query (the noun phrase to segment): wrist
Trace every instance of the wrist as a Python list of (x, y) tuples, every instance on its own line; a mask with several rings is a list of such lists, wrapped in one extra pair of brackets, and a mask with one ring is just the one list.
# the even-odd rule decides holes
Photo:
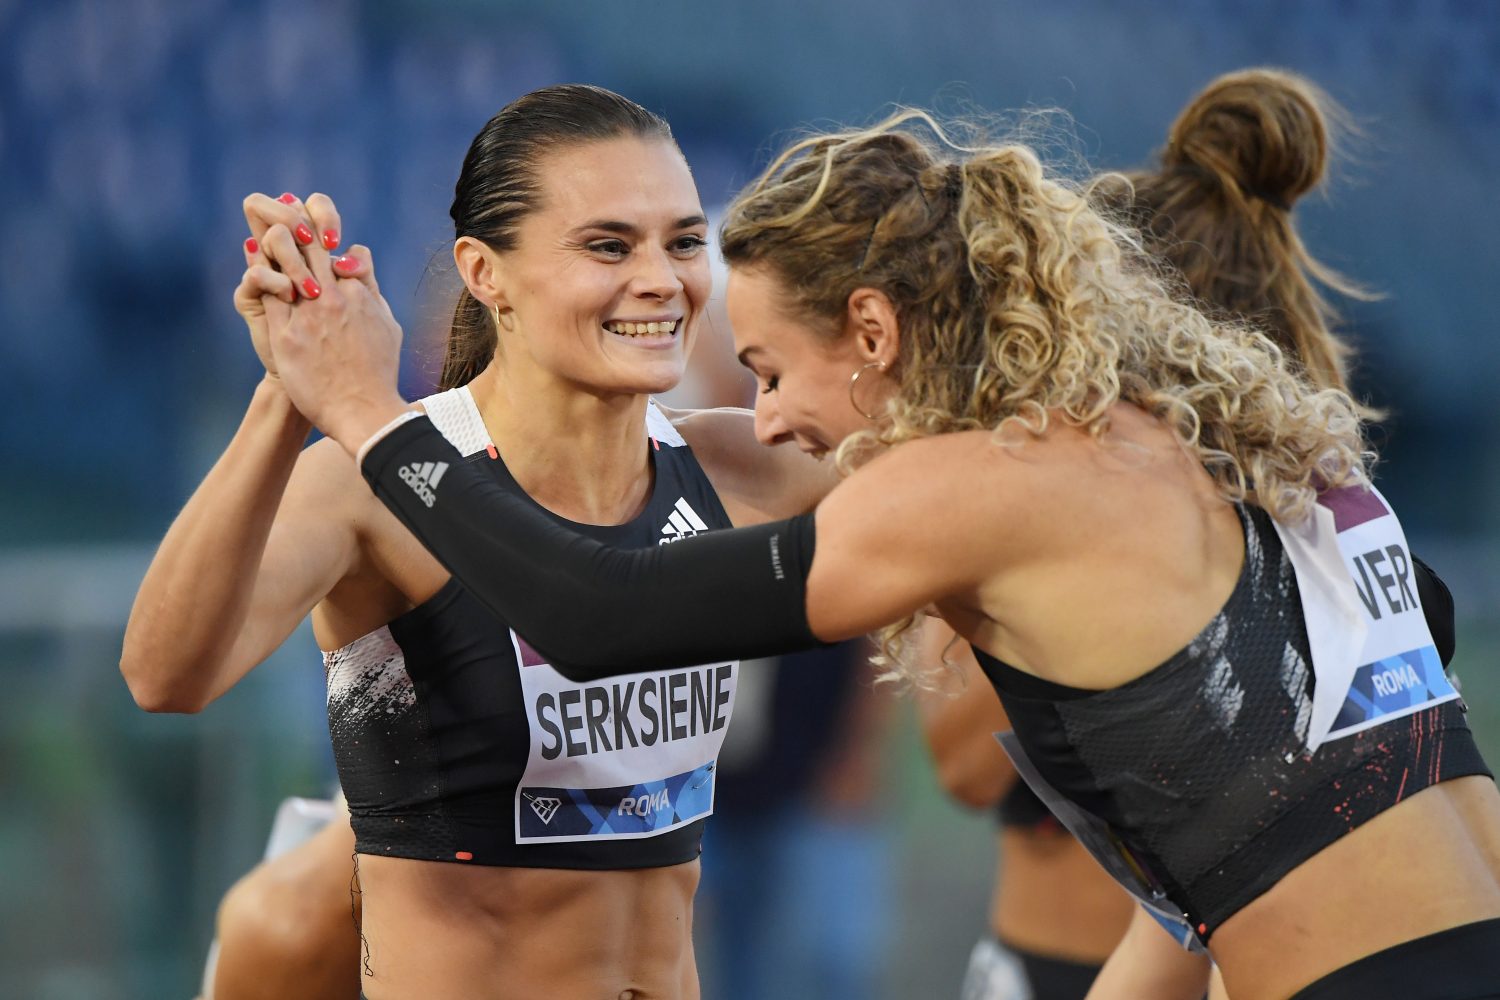
[(285, 389), (284, 385), (278, 376), (269, 372), (264, 374), (254, 391), (252, 398), (252, 408), (262, 409), (270, 416), (285, 422), (289, 429), (299, 432), (304, 437), (311, 432), (313, 426), (311, 421), (298, 410)]
[(372, 448), (380, 441), (402, 424), (425, 415), (425, 410), (419, 406), (415, 408), (405, 410), (368, 437), (353, 454), (355, 465), (362, 469), (367, 455)]
[(363, 445), (402, 414), (410, 411), (410, 405), (398, 394), (392, 393), (384, 398), (373, 400), (362, 400), (344, 405), (336, 416), (330, 414), (324, 429), (327, 435), (335, 440), (352, 456), (356, 456)]

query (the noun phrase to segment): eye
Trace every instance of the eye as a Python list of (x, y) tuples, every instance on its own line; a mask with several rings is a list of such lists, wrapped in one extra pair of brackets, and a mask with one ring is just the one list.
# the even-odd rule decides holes
[(767, 376), (765, 387), (761, 390), (762, 394), (768, 394), (777, 390), (779, 383), (779, 376)]
[(605, 239), (590, 243), (586, 246), (590, 252), (606, 257), (621, 258), (629, 253), (629, 248), (625, 242), (619, 239)]
[(694, 234), (689, 234), (673, 240), (669, 247), (672, 252), (684, 257), (694, 256), (703, 250), (707, 245), (707, 241), (704, 237)]

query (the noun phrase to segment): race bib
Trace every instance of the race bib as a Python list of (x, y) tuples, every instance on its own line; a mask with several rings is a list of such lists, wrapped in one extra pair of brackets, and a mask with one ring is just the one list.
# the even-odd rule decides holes
[(652, 837), (712, 814), (717, 757), (734, 704), (737, 664), (731, 662), (673, 670), (630, 674), (577, 684), (560, 674), (512, 630), (530, 734), (528, 761), (516, 793), (515, 836), (517, 844)]
[(1343, 487), (1322, 493), (1311, 517), (1296, 527), (1275, 524), (1297, 576), (1316, 681), (1307, 749), (1314, 751), (1324, 742), (1341, 738), (1459, 697), (1445, 674), (1421, 607), (1409, 547), (1398, 519), (1384, 498), (1372, 487)]

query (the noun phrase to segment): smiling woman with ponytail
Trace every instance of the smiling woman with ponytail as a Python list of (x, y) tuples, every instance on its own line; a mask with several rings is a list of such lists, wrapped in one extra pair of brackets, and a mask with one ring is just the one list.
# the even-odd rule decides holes
[[(265, 335), (296, 287), (340, 310), (358, 299), (387, 315), (364, 250), (331, 260), (342, 225), (331, 199), (248, 197), (247, 271), (236, 299), (267, 369), (238, 432), (164, 539), (142, 584), (127, 632), (120, 666), (137, 701), (151, 711), (198, 712), (234, 685), (310, 614), (328, 682), (329, 729), (349, 815), (299, 850), (258, 867), (225, 904), (215, 985), (216, 1000), (349, 998), (362, 988), (370, 1000), (628, 997), (692, 1000), (700, 995), (690, 930), (701, 835), (712, 809), (716, 754), (732, 709), (737, 657), (661, 673), (661, 690), (713, 682), (713, 723), (674, 725), (673, 741), (619, 736), (658, 725), (654, 707), (614, 687), (614, 737), (580, 743), (566, 715), (570, 703), (610, 696), (608, 686), (581, 687), (559, 673), (437, 563), (362, 485), (355, 463), (331, 440), (304, 447), (310, 417), (291, 403)], [(465, 452), (453, 462), (478, 470), (549, 518), (632, 547), (807, 511), (832, 485), (827, 471), (795, 451), (758, 448), (746, 411), (666, 411), (649, 399), (679, 382), (710, 297), (708, 226), (690, 171), (665, 120), (620, 95), (589, 85), (556, 85), (521, 96), (503, 108), (474, 137), (455, 187), (453, 256), (462, 282), (439, 388), (421, 407)], [(443, 497), (446, 464), (405, 473), (425, 498)], [(326, 241), (301, 255), (294, 233), (322, 231)]]

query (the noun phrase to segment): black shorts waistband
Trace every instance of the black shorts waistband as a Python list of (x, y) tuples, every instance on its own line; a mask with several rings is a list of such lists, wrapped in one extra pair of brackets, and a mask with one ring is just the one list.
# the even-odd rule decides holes
[(1402, 1000), (1493, 1000), (1500, 997), (1500, 917), (1464, 925), (1412, 940), (1362, 958), (1325, 976), (1294, 995), (1290, 1000), (1365, 1000), (1376, 997), (1398, 997)]

